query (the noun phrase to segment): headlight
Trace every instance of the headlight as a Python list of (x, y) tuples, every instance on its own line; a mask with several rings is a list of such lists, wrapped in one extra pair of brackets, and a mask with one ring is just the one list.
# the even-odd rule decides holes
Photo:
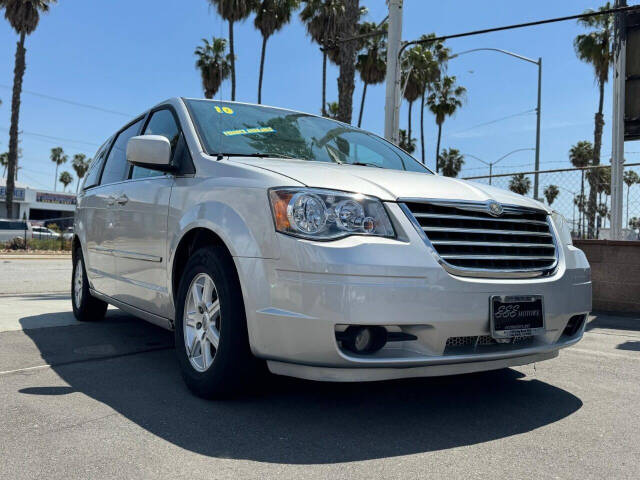
[(571, 230), (567, 221), (564, 216), (559, 213), (554, 211), (552, 214), (552, 219), (556, 227), (556, 229), (559, 235), (559, 239), (563, 244), (568, 245), (572, 245)]
[(307, 239), (324, 240), (331, 240), (345, 237), (351, 235), (361, 235), (387, 237), (395, 237), (395, 233), (390, 220), (380, 200), (367, 196), (336, 191), (307, 188), (270, 189), (269, 196), (276, 229), (279, 232)]

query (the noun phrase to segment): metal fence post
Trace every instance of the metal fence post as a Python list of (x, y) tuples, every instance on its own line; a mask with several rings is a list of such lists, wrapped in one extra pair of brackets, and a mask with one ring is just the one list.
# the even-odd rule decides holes
[[(624, 22), (625, 14), (615, 14), (614, 58), (613, 89), (612, 150), (611, 189), (611, 231), (613, 239), (622, 239), (623, 185), (624, 139), (625, 82), (626, 78), (626, 44)], [(616, 0), (615, 7), (617, 8), (626, 6), (626, 0)]]

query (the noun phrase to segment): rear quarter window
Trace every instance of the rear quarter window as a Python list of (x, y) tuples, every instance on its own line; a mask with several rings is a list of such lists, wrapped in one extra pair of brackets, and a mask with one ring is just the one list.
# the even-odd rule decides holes
[(97, 185), (99, 181), (100, 171), (101, 171), (105, 156), (112, 139), (111, 137), (100, 147), (96, 153), (87, 173), (83, 185), (83, 189), (87, 189), (93, 187)]

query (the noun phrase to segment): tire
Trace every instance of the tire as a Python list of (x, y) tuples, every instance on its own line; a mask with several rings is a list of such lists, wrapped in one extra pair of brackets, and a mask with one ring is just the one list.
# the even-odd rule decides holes
[(244, 304), (241, 289), (233, 261), (223, 247), (206, 247), (198, 250), (190, 256), (181, 278), (176, 299), (175, 332), (176, 353), (184, 380), (190, 390), (198, 396), (209, 399), (226, 397), (245, 391), (247, 386), (252, 385), (260, 369), (260, 362), (252, 355), (249, 344)]
[(94, 297), (91, 295), (82, 253), (82, 249), (78, 248), (75, 253), (71, 284), (71, 297), (74, 316), (79, 321), (96, 321), (100, 320), (104, 317), (108, 305), (103, 301)]

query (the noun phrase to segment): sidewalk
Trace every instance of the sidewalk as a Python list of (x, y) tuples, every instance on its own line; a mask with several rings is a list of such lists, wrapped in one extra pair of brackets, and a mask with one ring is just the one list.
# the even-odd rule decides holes
[(10, 253), (0, 253), (0, 260), (26, 260), (24, 259), (32, 260), (36, 259), (43, 260), (48, 260), (71, 259), (71, 253), (52, 253), (48, 254), (40, 253), (18, 253), (14, 254)]

